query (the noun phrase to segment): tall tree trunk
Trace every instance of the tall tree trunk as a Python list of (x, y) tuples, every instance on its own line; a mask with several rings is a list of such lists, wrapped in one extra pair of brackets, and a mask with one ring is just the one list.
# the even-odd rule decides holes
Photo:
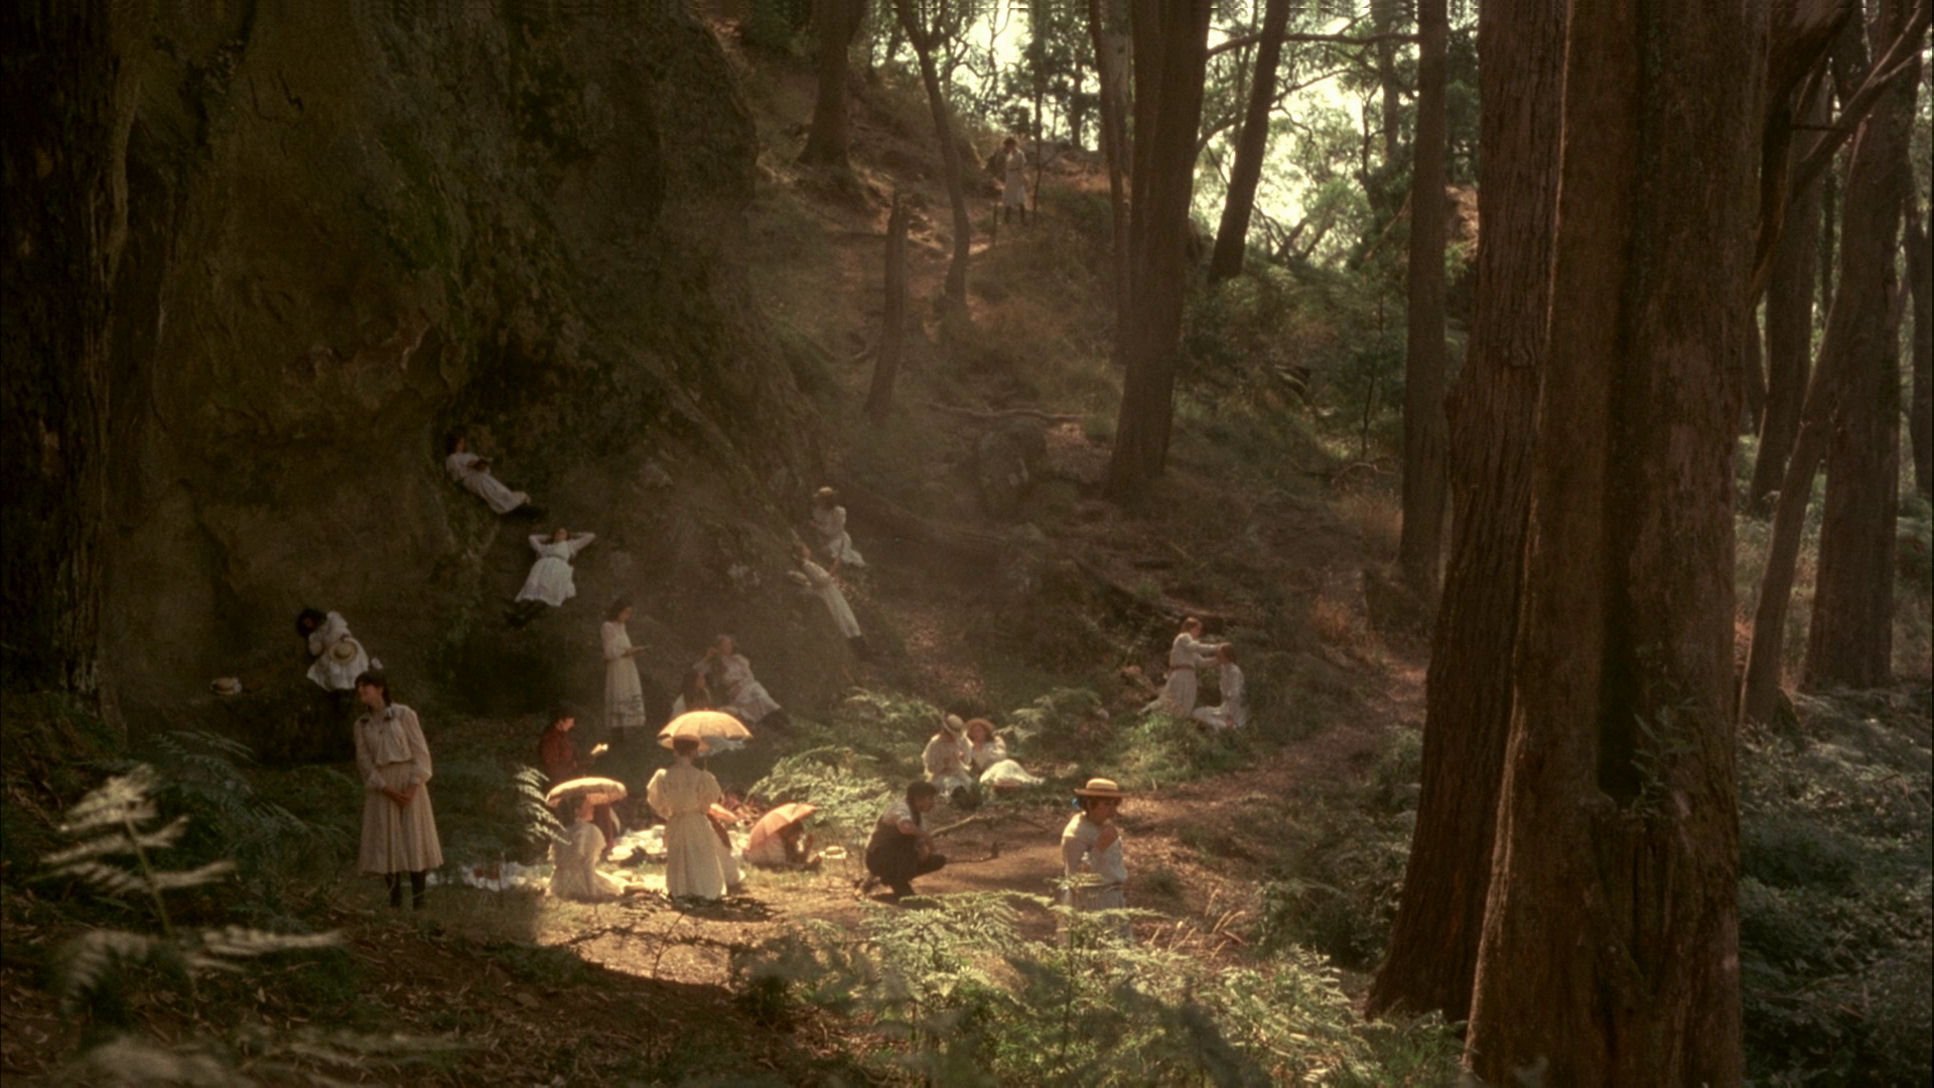
[[(1894, 563), (1899, 481), (1900, 367), (1895, 265), (1902, 206), (1910, 177), (1907, 154), (1919, 57), (1874, 105), (1865, 135), (1875, 135), (1876, 154), (1887, 156), (1875, 165), (1873, 209), (1864, 209), (1856, 231), (1852, 198), (1842, 238), (1842, 293), (1849, 286), (1843, 269), (1857, 261), (1879, 272), (1872, 296), (1860, 299), (1861, 320), (1871, 325), (1867, 349), (1846, 356), (1838, 422), (1827, 441), (1825, 459), (1827, 479), (1813, 607), (1803, 679), (1809, 689), (1829, 686), (1876, 687), (1891, 679)], [(1907, 22), (1903, 0), (1883, 0), (1871, 28), (1871, 56), (1880, 57)]]
[(1267, 0), (1253, 80), (1208, 273), (1211, 285), (1239, 274), (1243, 267), (1249, 223), (1267, 146), (1271, 114), (1276, 92), (1277, 75), (1291, 0)]
[[(1813, 345), (1814, 301), (1820, 221), (1821, 189), (1814, 184), (1792, 194), (1784, 228), (1774, 250), (1766, 291), (1765, 346), (1768, 394), (1762, 418), (1759, 444), (1748, 494), (1748, 508), (1757, 514), (1769, 511), (1770, 498), (1778, 488), (1797, 434)], [(1824, 92), (1810, 106), (1804, 115), (1808, 125), (1823, 125), (1827, 120)]]
[(1445, 180), (1446, 132), (1445, 73), (1448, 26), (1445, 0), (1419, 0), (1417, 8), (1420, 34), (1418, 108), (1413, 154), (1410, 237), (1407, 276), (1408, 295), (1400, 561), (1407, 587), (1424, 601), (1433, 601), (1438, 587), (1445, 503), (1447, 426), (1443, 401), (1446, 369), (1444, 256), (1446, 243)]
[(133, 107), (132, 76), (120, 59), (107, 5), (8, 5), (0, 19), (0, 39), (6, 42), (0, 80), (14, 109), (0, 139), (7, 227), (6, 254), (0, 265), (0, 348), (7, 360), (0, 373), (0, 440), (8, 483), (0, 520), (7, 546), (0, 599), (0, 689), (96, 695), (101, 571), (100, 535), (106, 492), (105, 449), (111, 284), (126, 232), (124, 156)]
[(1450, 403), (1454, 515), (1452, 548), (1429, 661), (1420, 798), (1400, 903), (1383, 964), (1372, 986), (1366, 1011), (1375, 1016), (1389, 1009), (1441, 1010), (1448, 1020), (1467, 1019), (1490, 876), (1497, 806), (1511, 715), (1512, 655), (1520, 603), (1536, 398), (1545, 363), (1552, 221), (1556, 194), (1565, 20), (1563, 7), (1532, 0), (1490, 0), (1479, 9), (1481, 177), (1477, 188), (1482, 231), (1477, 257), (1476, 304), (1468, 358)]
[(1735, 378), (1750, 310), (1757, 96), (1764, 34), (1764, 9), (1577, 3), (1570, 11), (1564, 97), (1564, 139), (1550, 315), (1548, 372), (1541, 391), (1515, 697), (1490, 895), (1475, 984), (1465, 1061), (1486, 1084), (1511, 1085), (1529, 1071), (1551, 1086), (1737, 1085), (1742, 1079), (1736, 892), (1738, 857), (1732, 714), (1733, 545), (1731, 464), (1740, 399)]
[(1135, 0), (1132, 9), (1135, 67), (1135, 116), (1130, 243), (1131, 267), (1130, 306), (1117, 322), (1117, 351), (1124, 364), (1124, 390), (1105, 485), (1109, 498), (1124, 502), (1164, 470), (1172, 423), (1174, 378), (1186, 288), (1189, 210), (1206, 63), (1206, 40), (1212, 4), (1209, 0)]
[(890, 411), (894, 389), (903, 356), (907, 298), (906, 249), (908, 214), (900, 194), (895, 192), (888, 223), (884, 263), (884, 296), (882, 328), (878, 355), (865, 408), (867, 415), (876, 423), (884, 420)]
[(1898, 160), (1905, 141), (1904, 125), (1892, 96), (1886, 96), (1862, 122), (1853, 145), (1839, 206), (1842, 214), (1836, 251), (1838, 270), (1820, 353), (1802, 410), (1802, 423), (1782, 480), (1756, 605), (1740, 708), (1743, 719), (1770, 721), (1777, 705), (1782, 677), (1785, 628), (1813, 481), (1846, 405), (1849, 387), (1865, 358), (1894, 357), (1895, 346), (1886, 338), (1893, 280), (1893, 246), (1899, 218)]
[(1744, 413), (1740, 422), (1740, 433), (1757, 434), (1762, 426), (1767, 397), (1767, 381), (1764, 365), (1764, 353), (1762, 332), (1755, 314), (1755, 319), (1749, 323), (1748, 332), (1741, 373), (1743, 384)]
[(1916, 199), (1910, 191), (1907, 201), (1906, 263), (1912, 302), (1911, 378), (1912, 384), (1909, 419), (1915, 486), (1921, 497), (1929, 497), (1934, 486), (1934, 252), (1930, 252), (1930, 239)]
[(921, 25), (911, 0), (893, 0), (900, 27), (915, 51), (940, 147), (942, 164), (953, 220), (953, 250), (944, 285), (944, 302), (962, 316), (967, 313), (967, 276), (971, 239), (971, 224), (966, 195), (962, 164), (951, 115), (934, 57), (938, 34), (933, 27)]
[(1096, 59), (1101, 125), (1100, 140), (1109, 180), (1111, 219), (1111, 254), (1113, 261), (1113, 297), (1118, 323), (1128, 311), (1130, 278), (1129, 208), (1124, 175), (1130, 155), (1126, 126), (1126, 62), (1128, 58), (1124, 36), (1104, 23), (1103, 0), (1088, 0), (1088, 25)]
[(814, 0), (813, 19), (818, 39), (816, 60), (817, 94), (813, 119), (807, 142), (800, 156), (800, 162), (845, 167), (848, 162), (849, 131), (846, 89), (849, 47), (864, 15), (864, 0)]

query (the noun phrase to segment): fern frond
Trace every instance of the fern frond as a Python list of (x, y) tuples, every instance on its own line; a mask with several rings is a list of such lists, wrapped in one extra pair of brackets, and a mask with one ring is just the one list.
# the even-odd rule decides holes
[(114, 854), (134, 854), (137, 849), (160, 849), (173, 846), (185, 831), (188, 822), (186, 817), (179, 817), (156, 832), (138, 832), (130, 836), (123, 830), (81, 843), (46, 856), (43, 862), (56, 870), (85, 859)]
[(201, 931), (199, 953), (209, 957), (232, 958), (252, 957), (283, 952), (333, 947), (341, 944), (341, 935), (337, 930), (313, 934), (281, 934), (243, 926), (228, 926)]
[(126, 774), (109, 778), (104, 784), (89, 793), (67, 811), (65, 822), (59, 828), (64, 834), (74, 835), (97, 828), (142, 823), (154, 819), (158, 814), (152, 796), (159, 784), (159, 777), (151, 766), (139, 764)]
[(55, 989), (69, 1006), (78, 998), (94, 990), (114, 967), (124, 963), (146, 962), (172, 950), (172, 945), (163, 938), (116, 929), (97, 929), (88, 931), (64, 944), (55, 961)]
[(251, 1080), (229, 1068), (217, 1057), (201, 1050), (190, 1048), (172, 1048), (124, 1034), (90, 1049), (71, 1067), (65, 1080), (72, 1083), (115, 1085), (139, 1085), (162, 1084), (196, 1086), (200, 1088), (224, 1088), (253, 1084)]
[(234, 863), (225, 859), (215, 861), (191, 870), (181, 871), (162, 871), (151, 874), (152, 884), (157, 891), (164, 891), (195, 887), (213, 883), (234, 871)]

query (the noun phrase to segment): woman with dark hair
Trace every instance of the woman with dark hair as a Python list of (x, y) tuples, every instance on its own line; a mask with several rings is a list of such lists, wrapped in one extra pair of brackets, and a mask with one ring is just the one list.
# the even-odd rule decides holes
[(504, 515), (520, 511), (533, 516), (541, 514), (527, 493), (510, 489), (491, 475), (491, 462), (470, 451), (466, 434), (460, 431), (451, 436), (445, 463), (447, 474), (480, 498), (497, 514)]
[(608, 608), (600, 630), (605, 669), (605, 728), (616, 743), (623, 743), (631, 731), (649, 726), (649, 715), (639, 673), (634, 658), (645, 652), (645, 648), (632, 646), (626, 625), (634, 612), (629, 597), (619, 595)]
[(352, 634), (343, 615), (333, 611), (325, 613), (312, 607), (304, 607), (296, 619), (296, 631), (303, 638), (312, 661), (306, 676), (327, 692), (347, 692), (355, 690), (357, 676), (372, 668), (370, 659), (361, 643)]
[(931, 782), (915, 781), (908, 786), (903, 799), (889, 805), (875, 825), (865, 851), (864, 861), (871, 878), (886, 883), (895, 899), (912, 894), (911, 878), (940, 870), (948, 860), (933, 850), (931, 837), (923, 826), (923, 817), (935, 807), (940, 792)]
[(362, 872), (380, 874), (385, 880), (392, 909), (402, 906), (401, 878), (408, 873), (413, 909), (421, 909), (425, 902), (428, 870), (442, 866), (443, 858), (427, 787), (432, 774), (431, 759), (416, 712), (392, 701), (388, 681), (381, 672), (365, 672), (356, 678), (356, 696), (367, 709), (355, 724), (356, 763), (365, 794), (359, 861)]

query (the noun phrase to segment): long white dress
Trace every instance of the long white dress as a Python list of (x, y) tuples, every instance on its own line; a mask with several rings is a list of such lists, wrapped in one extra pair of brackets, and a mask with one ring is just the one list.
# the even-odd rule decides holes
[(552, 851), (554, 868), (548, 892), (554, 897), (589, 901), (610, 900), (620, 896), (622, 889), (618, 882), (596, 869), (606, 846), (604, 835), (594, 822), (586, 820), (575, 824), (566, 840), (553, 844)]
[(1069, 888), (1062, 895), (1063, 903), (1084, 910), (1124, 908), (1126, 872), (1122, 838), (1117, 825), (1117, 838), (1106, 849), (1096, 848), (1103, 829), (1084, 812), (1075, 815), (1065, 827), (1061, 840), (1064, 875), (1071, 880), (1086, 878), (1080, 887)]
[(451, 477), (482, 499), (497, 514), (507, 514), (530, 502), (528, 493), (510, 489), (494, 477), (487, 468), (476, 467), (484, 459), (473, 452), (463, 451), (450, 454), (446, 459), (446, 470)]
[(962, 737), (943, 730), (932, 737), (923, 751), (922, 759), (927, 779), (944, 794), (956, 788), (972, 787), (974, 780), (971, 770), (972, 746)]
[(748, 725), (755, 724), (771, 713), (782, 707), (753, 675), (748, 659), (744, 655), (735, 653), (717, 658), (715, 678), (723, 695), (722, 710), (732, 714)]
[[(370, 659), (360, 641), (355, 639), (341, 613), (330, 611), (323, 625), (307, 635), (307, 650), (315, 659), (305, 675), (319, 686), (330, 691), (354, 690), (356, 678), (371, 667)], [(340, 661), (332, 651), (336, 644), (348, 639), (355, 652), (346, 659)]]
[(540, 601), (553, 607), (559, 606), (576, 595), (571, 559), (596, 538), (595, 533), (572, 534), (566, 541), (559, 542), (541, 534), (529, 536), (529, 544), (538, 556), (516, 598), (520, 601)]
[(811, 514), (811, 520), (820, 538), (823, 552), (831, 559), (849, 568), (862, 568), (866, 566), (864, 559), (854, 547), (846, 526), (847, 512), (843, 506), (814, 505)]
[(1159, 710), (1180, 717), (1188, 717), (1194, 709), (1198, 688), (1197, 667), (1214, 662), (1216, 645), (1198, 639), (1186, 630), (1175, 637), (1168, 655), (1168, 672), (1164, 687), (1160, 695), (1144, 707), (1145, 711)]
[(1018, 146), (1003, 155), (1004, 179), (1003, 204), (1009, 207), (1025, 207), (1026, 199), (1026, 176), (1027, 156)]
[(606, 665), (605, 688), (605, 704), (606, 726), (610, 729), (642, 728), (648, 724), (644, 697), (635, 659), (629, 652), (632, 648), (625, 625), (621, 621), (609, 620), (601, 625), (602, 652)]
[(668, 854), (666, 884), (671, 897), (717, 899), (724, 894), (728, 880), (727, 855), (707, 815), (709, 807), (723, 798), (723, 792), (715, 776), (692, 765), (687, 757), (679, 756), (671, 767), (658, 770), (647, 785), (646, 798), (653, 811), (666, 821), (665, 843)]
[[(356, 723), (354, 736), (358, 771), (366, 791), (359, 859), (362, 872), (383, 874), (424, 871), (442, 866), (443, 859), (427, 784), (432, 776), (432, 763), (416, 712), (405, 706), (392, 704), (379, 713), (365, 713)], [(381, 790), (402, 790), (413, 785), (419, 787), (408, 805), (399, 807)]]
[(1243, 674), (1239, 666), (1231, 662), (1226, 662), (1219, 665), (1218, 678), (1221, 700), (1217, 706), (1196, 708), (1190, 716), (1216, 729), (1232, 729), (1241, 728), (1247, 724), (1247, 718)]
[(834, 622), (842, 637), (849, 639), (860, 637), (862, 633), (859, 624), (836, 579), (824, 568), (809, 560), (802, 560), (802, 572), (806, 581), (808, 590), (820, 599)]

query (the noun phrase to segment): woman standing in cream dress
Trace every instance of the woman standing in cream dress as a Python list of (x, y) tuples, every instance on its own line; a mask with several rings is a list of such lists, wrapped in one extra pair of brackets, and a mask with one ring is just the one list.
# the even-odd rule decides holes
[(366, 793), (359, 858), (361, 871), (384, 876), (391, 908), (400, 908), (402, 875), (408, 873), (414, 909), (421, 909), (425, 902), (428, 870), (442, 866), (443, 858), (427, 787), (432, 774), (431, 758), (415, 711), (392, 702), (384, 675), (367, 671), (356, 679), (356, 696), (367, 710), (355, 724), (356, 764)]
[(716, 776), (693, 765), (692, 758), (702, 749), (702, 742), (692, 737), (677, 737), (673, 739), (674, 765), (658, 770), (647, 785), (646, 796), (651, 809), (666, 821), (665, 844), (668, 855), (666, 877), (667, 894), (673, 898), (719, 899), (725, 893), (728, 881), (727, 858), (708, 814), (711, 807), (724, 797)]

